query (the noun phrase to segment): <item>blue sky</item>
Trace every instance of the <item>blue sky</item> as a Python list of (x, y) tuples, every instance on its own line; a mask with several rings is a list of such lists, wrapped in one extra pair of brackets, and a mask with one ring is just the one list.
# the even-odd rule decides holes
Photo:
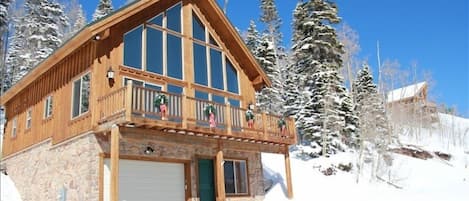
[[(336, 0), (339, 8), (339, 14), (345, 22), (358, 32), (360, 39), (361, 52), (359, 56), (367, 59), (370, 65), (375, 69), (377, 68), (376, 49), (376, 41), (380, 41), (380, 53), (382, 62), (386, 59), (398, 60), (402, 69), (410, 69), (411, 63), (416, 62), (420, 81), (424, 71), (431, 72), (433, 81), (430, 90), (430, 99), (447, 105), (456, 107), (460, 115), (469, 117), (469, 4), (467, 0), (433, 0), (429, 1), (417, 0)], [(246, 30), (250, 19), (258, 21), (260, 13), (258, 0), (230, 0), (228, 5), (227, 14), (234, 26), (241, 30)], [(290, 47), (292, 11), (296, 4), (297, 0), (277, 0), (277, 5), (280, 14), (283, 19), (282, 31), (284, 35), (284, 46)], [(94, 11), (98, 0), (80, 0), (90, 18)], [(112, 0), (116, 9), (122, 6), (126, 0)], [(222, 4), (223, 0), (218, 0)]]

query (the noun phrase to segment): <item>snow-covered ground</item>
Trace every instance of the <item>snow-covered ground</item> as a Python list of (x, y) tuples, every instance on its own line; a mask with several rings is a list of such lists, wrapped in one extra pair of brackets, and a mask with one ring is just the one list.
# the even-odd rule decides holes
[(7, 176), (2, 173), (0, 173), (0, 201), (21, 201), (21, 199), (17, 189), (16, 188), (12, 180)]
[[(429, 151), (438, 151), (451, 154), (452, 158), (449, 162), (438, 158), (423, 160), (393, 153), (393, 165), (385, 175), (383, 179), (391, 181), (392, 185), (376, 180), (372, 180), (369, 164), (363, 170), (358, 183), (356, 173), (339, 171), (333, 176), (324, 176), (320, 171), (331, 164), (347, 163), (356, 161), (357, 154), (347, 153), (336, 155), (330, 158), (304, 159), (297, 156), (297, 150), (290, 153), (294, 194), (294, 200), (302, 201), (326, 199), (330, 201), (338, 200), (357, 201), (373, 201), (377, 200), (384, 201), (441, 201), (445, 200), (458, 201), (469, 201), (469, 119), (462, 118), (444, 114), (439, 114), (441, 124), (435, 125), (433, 129), (420, 129), (417, 135), (399, 136), (403, 144), (413, 145)], [(272, 188), (266, 195), (266, 201), (278, 201), (287, 200), (286, 195), (284, 160), (282, 155), (270, 154), (262, 154), (262, 160), (265, 171), (264, 175), (272, 180), (274, 184)]]

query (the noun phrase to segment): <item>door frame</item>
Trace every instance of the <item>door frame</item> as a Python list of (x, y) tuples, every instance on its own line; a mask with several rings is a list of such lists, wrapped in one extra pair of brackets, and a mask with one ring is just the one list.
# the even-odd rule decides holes
[[(184, 164), (185, 191), (185, 201), (191, 198), (192, 194), (191, 167), (191, 160), (178, 159), (158, 157), (145, 156), (125, 155), (120, 154), (119, 159), (129, 160), (142, 161), (156, 162), (173, 163), (177, 163)], [(104, 160), (110, 158), (110, 153), (99, 153), (99, 176), (98, 180), (99, 197), (99, 201), (103, 201), (104, 197)]]

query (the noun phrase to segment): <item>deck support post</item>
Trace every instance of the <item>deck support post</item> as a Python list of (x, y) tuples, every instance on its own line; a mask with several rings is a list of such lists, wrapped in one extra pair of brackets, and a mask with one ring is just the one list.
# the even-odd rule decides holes
[(119, 185), (119, 139), (120, 133), (119, 128), (117, 125), (113, 125), (111, 129), (110, 152), (111, 152), (110, 157), (111, 168), (110, 189), (110, 195), (111, 201), (118, 201)]
[(125, 119), (128, 123), (129, 122), (131, 121), (132, 113), (132, 104), (133, 88), (133, 84), (132, 80), (128, 80), (126, 84), (127, 84), (126, 86), (125, 101), (124, 106), (125, 104)]
[(292, 182), (291, 167), (290, 162), (289, 151), (288, 147), (287, 147), (284, 154), (285, 160), (286, 179), (287, 186), (287, 190), (288, 198), (291, 199), (293, 198), (293, 191)]
[(218, 141), (218, 148), (216, 156), (215, 164), (216, 176), (216, 189), (217, 201), (225, 201), (226, 199), (225, 185), (224, 174), (224, 160), (222, 142), (220, 141)]

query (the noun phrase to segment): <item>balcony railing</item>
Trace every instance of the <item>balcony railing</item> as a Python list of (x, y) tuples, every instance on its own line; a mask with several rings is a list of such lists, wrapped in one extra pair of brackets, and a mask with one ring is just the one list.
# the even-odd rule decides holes
[[(288, 144), (292, 144), (296, 143), (296, 138), (294, 122), (291, 118), (283, 118), (276, 115), (272, 115), (262, 112), (254, 112), (254, 122), (252, 126), (248, 126), (245, 116), (247, 110), (245, 109), (233, 106), (195, 98), (183, 95), (170, 93), (133, 85), (130, 83), (125, 87), (121, 88), (98, 99), (99, 114), (99, 118), (98, 124), (102, 125), (106, 123), (121, 122), (130, 123), (147, 128), (152, 128), (166, 130), (178, 130), (191, 135), (200, 135), (246, 142), (261, 143)], [(164, 95), (167, 99), (166, 109), (166, 114), (163, 116), (159, 108), (154, 105), (155, 100), (159, 95)], [(205, 113), (205, 108), (210, 105), (214, 106), (216, 112), (215, 119), (215, 125), (211, 125), (209, 117)]]

